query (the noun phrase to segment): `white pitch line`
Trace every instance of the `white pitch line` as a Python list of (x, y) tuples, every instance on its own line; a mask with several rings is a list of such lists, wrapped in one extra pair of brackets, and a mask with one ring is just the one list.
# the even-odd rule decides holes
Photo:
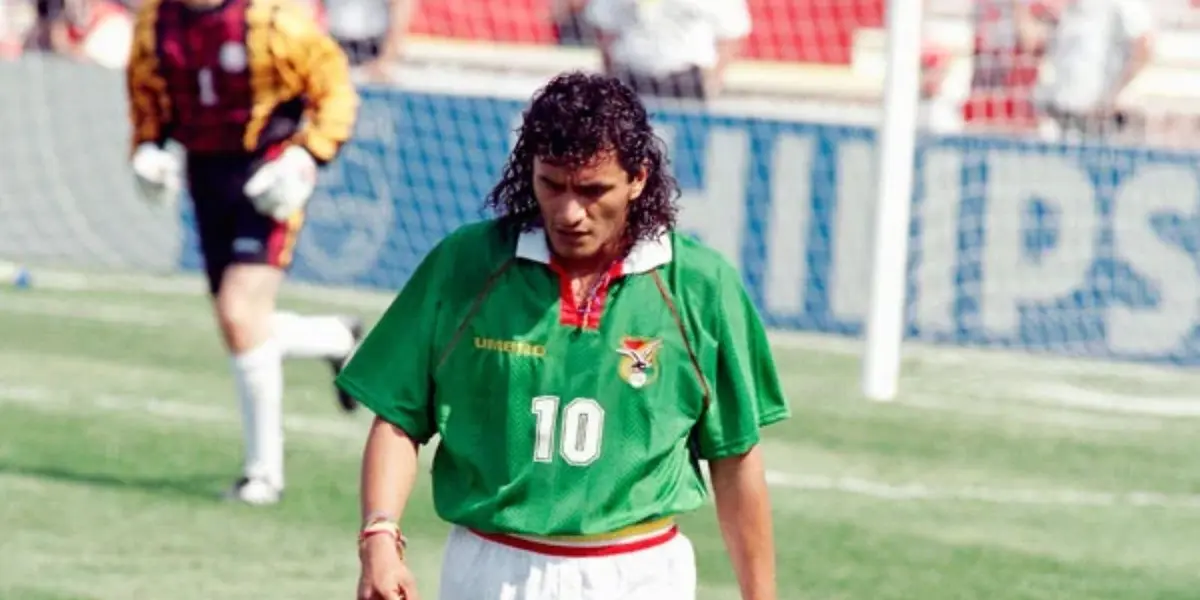
[(1003, 420), (1024, 424), (1044, 425), (1063, 429), (1121, 433), (1162, 430), (1169, 421), (1158, 416), (1133, 412), (1114, 414), (1109, 414), (1047, 402), (1044, 406), (1015, 402), (1009, 398), (999, 399), (985, 399), (981, 402), (974, 402), (964, 399), (976, 395), (965, 391), (952, 401), (944, 395), (920, 393), (907, 393), (898, 401), (898, 405), (923, 410), (954, 414), (978, 419)]
[[(38, 297), (23, 298), (16, 296), (7, 298), (0, 306), (0, 312), (22, 315), (31, 315), (91, 321), (114, 324), (156, 328), (184, 326), (192, 327), (194, 319), (187, 317), (181, 317), (173, 312), (137, 307), (129, 304), (90, 302), (86, 303), (74, 302), (64, 299)], [(205, 322), (212, 328), (212, 319)]]
[[(189, 296), (202, 297), (207, 294), (204, 281), (200, 275), (180, 273), (168, 274), (110, 273), (90, 273), (60, 269), (34, 267), (32, 271), (34, 289), (47, 289), (60, 291), (99, 292), (117, 292), (174, 296)], [(323, 286), (291, 280), (284, 284), (280, 294), (305, 300), (360, 309), (381, 311), (387, 307), (395, 295), (393, 291), (357, 288)]]
[(1162, 417), (1200, 417), (1200, 401), (1193, 397), (1154, 396), (1139, 394), (1126, 394), (1096, 390), (1061, 382), (1043, 382), (1026, 386), (1027, 394), (1029, 398), (1048, 402), (1061, 407), (1124, 414), (1152, 415)]
[[(771, 487), (805, 491), (841, 493), (895, 502), (928, 501), (969, 501), (993, 504), (1083, 507), (1113, 507), (1120, 506), (1200, 509), (1200, 495), (1179, 495), (1145, 491), (1115, 492), (1098, 492), (1078, 490), (1012, 489), (989, 487), (947, 487), (918, 483), (896, 484), (859, 478), (768, 470), (766, 479)], [(46, 388), (25, 386), (9, 386), (0, 381), (0, 404), (15, 404), (45, 412), (72, 412), (86, 406), (100, 411), (157, 418), (166, 421), (241, 426), (236, 412), (184, 402), (103, 394), (85, 400)], [(358, 442), (365, 440), (366, 423), (295, 416), (284, 418), (284, 430), (311, 436)], [(432, 453), (425, 452), (421, 455), (427, 460)]]
[(1115, 507), (1122, 506), (1200, 509), (1200, 495), (1178, 495), (1141, 491), (1115, 493), (1075, 490), (1009, 489), (989, 487), (966, 487), (956, 488), (934, 487), (922, 483), (894, 484), (852, 477), (833, 477), (815, 474), (789, 474), (771, 470), (767, 475), (768, 483), (774, 486), (813, 491), (841, 492), (892, 501), (970, 501), (1006, 505), (1071, 506)]
[[(1168, 365), (1075, 357), (1065, 354), (1022, 352), (1016, 350), (975, 346), (942, 345), (916, 340), (905, 339), (903, 350), (903, 359), (943, 366), (959, 366), (977, 371), (1012, 373), (1014, 378), (1027, 377), (1031, 374), (1055, 376), (1084, 376), (1101, 375), (1167, 383), (1190, 382), (1200, 386), (1200, 372)], [(865, 341), (859, 338), (804, 331), (769, 331), (770, 342), (778, 348), (818, 352), (851, 357), (862, 356)]]
[[(15, 404), (45, 412), (66, 413), (82, 408), (115, 413), (157, 418), (166, 421), (185, 423), (207, 423), (240, 427), (240, 416), (234, 411), (192, 403), (152, 398), (138, 398), (122, 395), (102, 394), (81, 398), (46, 388), (25, 386), (9, 386), (0, 381), (0, 404)], [(327, 419), (293, 415), (284, 416), (284, 427), (286, 431), (325, 438), (366, 442), (367, 423), (361, 420)]]

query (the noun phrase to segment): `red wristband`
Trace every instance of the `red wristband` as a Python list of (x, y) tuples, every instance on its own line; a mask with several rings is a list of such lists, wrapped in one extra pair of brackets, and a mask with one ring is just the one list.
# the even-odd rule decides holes
[(377, 534), (387, 534), (392, 536), (395, 540), (398, 546), (404, 550), (407, 546), (407, 539), (400, 531), (399, 526), (394, 522), (380, 519), (369, 523), (360, 530), (359, 539), (360, 545), (368, 538)]
[(361, 531), (359, 537), (359, 542), (362, 543), (372, 536), (380, 534), (387, 534), (399, 539), (399, 533), (393, 530), (382, 528), (372, 529)]

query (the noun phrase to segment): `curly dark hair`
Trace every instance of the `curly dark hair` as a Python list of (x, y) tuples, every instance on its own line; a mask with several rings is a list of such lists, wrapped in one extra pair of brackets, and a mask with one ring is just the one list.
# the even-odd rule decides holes
[(485, 206), (500, 216), (500, 220), (514, 231), (528, 231), (542, 222), (533, 187), (533, 167), (535, 159), (544, 159), (571, 169), (584, 166), (602, 152), (615, 151), (620, 165), (631, 178), (644, 166), (649, 176), (640, 197), (629, 205), (623, 240), (628, 246), (639, 240), (651, 239), (675, 227), (679, 192), (677, 182), (668, 172), (665, 144), (652, 130), (645, 107), (633, 91), (617, 79), (603, 75), (569, 72), (557, 76), (535, 94), (523, 117), (516, 144), (509, 157), (500, 180), (488, 195)]

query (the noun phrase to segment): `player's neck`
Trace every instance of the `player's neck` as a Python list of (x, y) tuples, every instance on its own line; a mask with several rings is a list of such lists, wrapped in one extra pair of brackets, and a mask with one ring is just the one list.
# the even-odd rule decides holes
[(584, 258), (577, 258), (567, 259), (560, 256), (555, 256), (555, 262), (571, 279), (592, 279), (601, 275), (609, 270), (615, 261), (620, 260), (624, 254), (619, 243), (613, 243), (604, 247), (594, 255)]
[(595, 294), (597, 290), (601, 286), (601, 279), (605, 277), (615, 262), (621, 259), (624, 254), (617, 243), (588, 258), (564, 259), (558, 256), (555, 261), (566, 274), (570, 282), (570, 287), (577, 302), (585, 302), (587, 298)]

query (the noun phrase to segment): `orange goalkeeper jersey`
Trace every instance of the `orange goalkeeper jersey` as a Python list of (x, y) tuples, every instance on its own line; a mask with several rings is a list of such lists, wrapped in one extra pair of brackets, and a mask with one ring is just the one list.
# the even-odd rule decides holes
[(350, 78), (347, 60), (338, 45), (320, 29), (306, 10), (286, 0), (227, 0), (213, 9), (197, 10), (177, 0), (146, 0), (139, 9), (135, 27), (135, 40), (126, 74), (134, 145), (175, 139), (193, 155), (261, 154), (286, 141), (303, 145), (320, 163), (332, 160), (352, 132), (359, 100)]

